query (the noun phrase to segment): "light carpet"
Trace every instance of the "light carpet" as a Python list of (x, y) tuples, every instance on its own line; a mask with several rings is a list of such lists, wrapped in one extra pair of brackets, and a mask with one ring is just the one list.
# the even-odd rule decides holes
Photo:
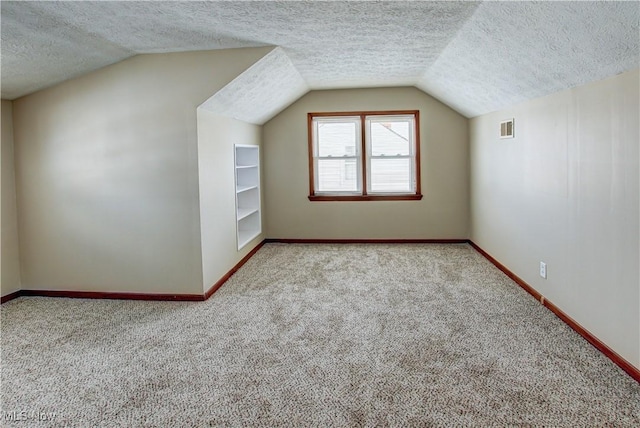
[[(267, 244), (207, 302), (154, 302), (23, 297), (1, 305), (2, 426), (316, 426), (559, 426), (640, 426), (640, 385), (627, 375), (467, 245), (303, 245)], [(51, 412), (55, 417), (38, 421)]]

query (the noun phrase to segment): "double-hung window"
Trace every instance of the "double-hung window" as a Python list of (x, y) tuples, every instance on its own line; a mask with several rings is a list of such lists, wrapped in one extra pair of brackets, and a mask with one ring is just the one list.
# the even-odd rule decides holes
[(390, 111), (382, 112), (312, 113), (308, 113), (309, 141), (310, 201), (341, 200), (417, 200), (422, 198), (420, 190), (419, 127), (419, 111)]

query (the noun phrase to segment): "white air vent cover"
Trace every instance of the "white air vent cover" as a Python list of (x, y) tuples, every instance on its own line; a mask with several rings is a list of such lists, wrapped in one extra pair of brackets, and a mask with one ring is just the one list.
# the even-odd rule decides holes
[(514, 119), (507, 119), (509, 120), (502, 121), (500, 124), (500, 137), (501, 139), (510, 138), (514, 138)]

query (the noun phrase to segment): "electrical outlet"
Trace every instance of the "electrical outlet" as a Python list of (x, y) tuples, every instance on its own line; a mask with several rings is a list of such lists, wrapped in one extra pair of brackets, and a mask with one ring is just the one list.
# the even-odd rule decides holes
[(541, 261), (540, 263), (539, 272), (541, 277), (545, 279), (547, 278), (547, 264)]

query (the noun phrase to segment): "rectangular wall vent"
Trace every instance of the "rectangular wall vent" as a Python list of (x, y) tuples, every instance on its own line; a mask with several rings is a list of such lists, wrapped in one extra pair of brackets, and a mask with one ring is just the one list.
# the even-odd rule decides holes
[(514, 119), (507, 119), (509, 120), (502, 121), (500, 124), (500, 137), (501, 139), (510, 138), (514, 138)]

